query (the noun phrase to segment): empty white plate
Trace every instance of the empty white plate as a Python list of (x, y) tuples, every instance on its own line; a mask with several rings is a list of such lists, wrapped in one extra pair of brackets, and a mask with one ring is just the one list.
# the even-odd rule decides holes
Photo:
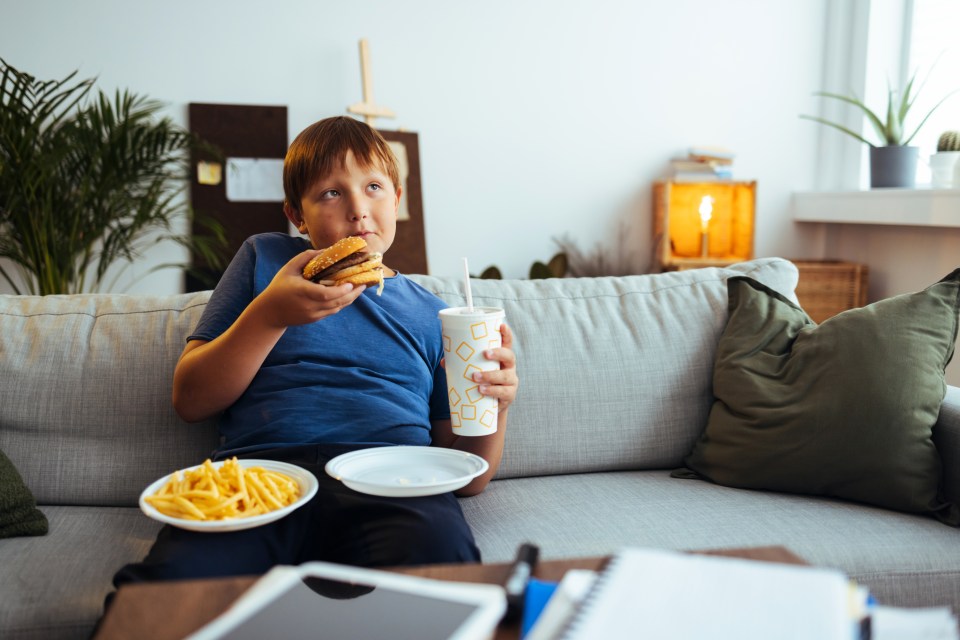
[(326, 472), (353, 490), (372, 495), (391, 497), (410, 497), (440, 494), (456, 490), (468, 484), (471, 480), (487, 471), (489, 465), (483, 458), (469, 453), (443, 448), (424, 446), (387, 446), (360, 450), (340, 455), (330, 460), (325, 466)]

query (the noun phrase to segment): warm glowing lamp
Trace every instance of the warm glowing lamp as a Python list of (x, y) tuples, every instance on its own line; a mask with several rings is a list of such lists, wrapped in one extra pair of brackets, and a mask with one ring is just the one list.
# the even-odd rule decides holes
[(701, 200), (698, 210), (701, 220), (701, 257), (705, 258), (709, 257), (709, 223), (712, 216), (713, 197), (706, 195)]
[(756, 181), (715, 181), (710, 182), (655, 182), (653, 191), (654, 197), (653, 225), (655, 249), (660, 267), (665, 270), (726, 265), (753, 259)]

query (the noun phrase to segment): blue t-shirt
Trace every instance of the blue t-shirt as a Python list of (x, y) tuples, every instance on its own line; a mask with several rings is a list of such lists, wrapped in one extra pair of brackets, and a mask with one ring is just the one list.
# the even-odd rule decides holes
[[(355, 302), (334, 314), (311, 324), (288, 327), (244, 393), (221, 415), (219, 456), (267, 448), (311, 443), (358, 444), (430, 445), (431, 420), (450, 418), (444, 370), (439, 366), (443, 353), (438, 311), (448, 305), (401, 274), (386, 280), (382, 296), (376, 296), (376, 287), (368, 288)], [(188, 339), (212, 340), (224, 332), (292, 257), (311, 247), (306, 240), (277, 232), (254, 235), (244, 243), (219, 282), (195, 330)]]

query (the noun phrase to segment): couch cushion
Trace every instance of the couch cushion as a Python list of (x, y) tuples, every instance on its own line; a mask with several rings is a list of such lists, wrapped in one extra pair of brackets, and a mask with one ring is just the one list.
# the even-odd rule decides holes
[(460, 500), (485, 562), (509, 562), (523, 541), (537, 542), (543, 559), (606, 555), (625, 545), (682, 550), (713, 549), (779, 545), (786, 547), (813, 565), (838, 568), (871, 590), (881, 603), (896, 606), (948, 605), (960, 613), (960, 547), (957, 543), (957, 531), (928, 518), (832, 499), (730, 488), (706, 482), (672, 479), (667, 471), (626, 471), (498, 480), (479, 496)]
[(139, 492), (151, 482), (174, 469), (200, 462), (218, 443), (215, 421), (191, 425), (180, 420), (171, 406), (172, 373), (187, 336), (199, 318), (210, 292), (167, 296), (137, 296), (97, 294), (64, 296), (0, 296), (0, 441), (0, 447), (14, 463), (39, 504), (135, 505)]
[(687, 467), (703, 477), (723, 485), (841, 497), (908, 512), (930, 513), (951, 524), (960, 524), (960, 510), (941, 496), (941, 460), (931, 437), (945, 393), (944, 369), (954, 352), (960, 304), (960, 270), (920, 292), (898, 296), (834, 316), (817, 326), (798, 306), (749, 277), (729, 280), (730, 318), (719, 343), (714, 378), (715, 401), (706, 430), (685, 461)]
[(36, 507), (35, 499), (24, 483), (20, 475), (7, 456), (0, 449), (0, 538), (46, 534), (48, 530), (48, 523), (44, 515)]
[(105, 596), (113, 590), (111, 577), (125, 564), (141, 560), (152, 544), (160, 527), (159, 523), (147, 518), (136, 508), (72, 507), (41, 507), (50, 522), (50, 534), (41, 537), (0, 540), (0, 566), (3, 572), (3, 589), (0, 603), (0, 635), (9, 640), (85, 639), (89, 637), (97, 620), (102, 615)]
[[(511, 407), (504, 454), (498, 477), (615, 469), (666, 468), (679, 465), (704, 427), (712, 400), (711, 381), (716, 343), (726, 321), (726, 279), (738, 275), (749, 275), (792, 297), (797, 281), (797, 269), (785, 260), (770, 257), (723, 269), (713, 268), (640, 276), (530, 280), (472, 280), (473, 303), (505, 308), (507, 324), (514, 330), (520, 385), (515, 403)], [(466, 304), (460, 280), (426, 276), (410, 277), (455, 307)]]

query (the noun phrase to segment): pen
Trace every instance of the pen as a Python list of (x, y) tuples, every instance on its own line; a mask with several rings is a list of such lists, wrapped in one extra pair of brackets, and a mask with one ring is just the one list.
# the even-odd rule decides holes
[(518, 549), (516, 557), (504, 584), (507, 602), (507, 610), (503, 619), (508, 622), (518, 619), (523, 609), (524, 598), (527, 586), (539, 557), (539, 547), (529, 543), (524, 543)]

